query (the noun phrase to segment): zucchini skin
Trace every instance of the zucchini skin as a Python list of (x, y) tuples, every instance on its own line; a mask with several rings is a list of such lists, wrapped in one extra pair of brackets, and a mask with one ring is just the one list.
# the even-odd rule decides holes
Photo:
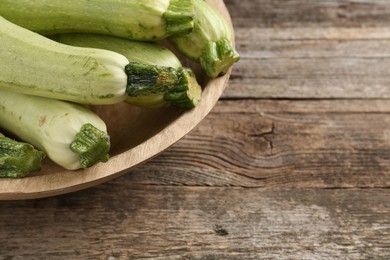
[(15, 135), (25, 142), (29, 143), (46, 154), (55, 163), (69, 170), (73, 170), (90, 167), (99, 161), (104, 162), (108, 160), (108, 151), (110, 147), (110, 142), (105, 123), (99, 116), (83, 106), (68, 102), (35, 96), (21, 94), (11, 91), (0, 89), (0, 127)]
[(198, 62), (209, 77), (214, 78), (226, 74), (232, 65), (240, 59), (240, 56), (236, 50), (233, 43), (233, 33), (227, 22), (219, 12), (204, 0), (192, 0), (194, 5), (194, 28), (191, 33), (184, 35), (176, 35), (169, 37), (169, 41), (184, 55), (188, 58)]
[(123, 101), (126, 97), (127, 76), (124, 69), (128, 62), (127, 58), (120, 54), (105, 50), (75, 47), (59, 43), (16, 25), (0, 17), (0, 88), (7, 89), (26, 94), (34, 95), (86, 104), (113, 104)]
[(191, 69), (183, 67), (180, 61), (174, 53), (166, 47), (154, 42), (145, 42), (130, 40), (112, 36), (89, 34), (62, 34), (52, 37), (57, 41), (74, 46), (99, 48), (113, 51), (123, 55), (130, 61), (125, 69), (128, 76), (128, 83), (127, 90), (128, 96), (125, 101), (130, 104), (142, 107), (151, 108), (156, 108), (168, 106), (184, 109), (189, 109), (197, 106), (201, 98), (202, 90), (198, 83), (195, 75)]
[(89, 48), (87, 47), (109, 50), (123, 55), (131, 62), (135, 62), (153, 65), (169, 67), (177, 69), (181, 68), (182, 66), (181, 62), (173, 52), (167, 48), (155, 42), (148, 42), (124, 39), (122, 38), (105, 35), (92, 34), (86, 33), (68, 33), (66, 34), (59, 34), (50, 36), (50, 38), (61, 43), (73, 46)]
[(0, 6), (0, 15), (21, 26), (41, 34), (49, 35), (51, 34), (80, 32), (87, 33), (107, 34), (130, 39), (141, 40), (156, 40), (165, 38), (171, 35), (189, 33), (193, 28), (193, 6), (191, 0), (74, 0), (2, 0)]

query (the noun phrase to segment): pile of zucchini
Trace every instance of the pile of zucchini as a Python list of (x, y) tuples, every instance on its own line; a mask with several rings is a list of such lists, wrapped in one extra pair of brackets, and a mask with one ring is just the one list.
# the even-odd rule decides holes
[(152, 108), (171, 106), (180, 109), (191, 109), (197, 105), (201, 97), (202, 90), (192, 70), (183, 66), (172, 48), (198, 63), (207, 75), (212, 78), (225, 74), (239, 57), (232, 43), (232, 32), (224, 18), (204, 0), (114, 0), (1, 0), (0, 8), (0, 131), (18, 137), (19, 142), (0, 134), (0, 177), (19, 178), (41, 169), (41, 162), (46, 156), (59, 165), (70, 170), (87, 168), (99, 162), (105, 162), (109, 159), (110, 139), (104, 120), (84, 105), (107, 105), (125, 102), (131, 105)]

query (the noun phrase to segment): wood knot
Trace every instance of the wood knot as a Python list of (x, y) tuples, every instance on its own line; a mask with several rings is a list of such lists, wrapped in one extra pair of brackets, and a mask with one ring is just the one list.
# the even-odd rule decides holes
[(225, 236), (229, 235), (228, 231), (221, 226), (220, 225), (216, 225), (214, 229), (214, 233), (215, 231), (216, 235), (221, 236)]

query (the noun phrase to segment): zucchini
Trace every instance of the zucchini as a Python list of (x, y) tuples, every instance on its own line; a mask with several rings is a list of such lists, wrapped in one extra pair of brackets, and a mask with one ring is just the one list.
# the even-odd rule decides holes
[(140, 40), (155, 40), (165, 38), (171, 35), (189, 33), (193, 27), (193, 6), (191, 0), (77, 0), (2, 0), (0, 6), (0, 15), (14, 23), (31, 30), (45, 35), (76, 32), (92, 33), (113, 35), (126, 38)]
[(227, 22), (219, 12), (204, 0), (192, 0), (194, 7), (194, 28), (191, 33), (184, 35), (174, 35), (169, 37), (169, 41), (184, 55), (189, 58), (200, 63), (201, 66), (209, 77), (213, 78), (226, 73), (231, 66), (240, 59), (240, 57), (233, 44), (233, 36), (232, 31)]
[(41, 170), (41, 161), (44, 159), (45, 155), (42, 151), (37, 150), (30, 144), (22, 142), (17, 141), (4, 136), (1, 132), (0, 135), (0, 178), (19, 178), (24, 177), (32, 172)]
[(167, 85), (179, 83), (180, 74), (174, 75), (175, 71), (171, 71), (172, 75), (166, 75), (166, 71), (162, 70), (163, 76), (159, 74), (160, 68), (154, 68), (157, 72), (157, 77), (148, 78), (148, 73), (137, 79), (131, 78), (133, 70), (139, 74), (139, 66), (133, 64), (123, 55), (107, 50), (76, 47), (62, 44), (14, 24), (0, 17), (0, 64), (1, 69), (0, 78), (0, 88), (7, 89), (22, 93), (86, 104), (113, 104), (126, 100), (128, 84), (136, 81), (140, 86), (145, 80), (152, 85)]
[(11, 91), (0, 89), (0, 126), (16, 136), (25, 142), (29, 143), (47, 154), (52, 161), (65, 168), (71, 170), (89, 167), (100, 161), (105, 163), (109, 158), (110, 140), (105, 123), (94, 113), (88, 109), (80, 105), (68, 102), (29, 95), (22, 94)]
[[(180, 61), (174, 53), (169, 49), (156, 43), (129, 40), (116, 37), (92, 34), (63, 34), (54, 36), (54, 39), (62, 43), (82, 47), (89, 47), (110, 50), (122, 54), (133, 64), (132, 73), (129, 79), (134, 79), (142, 78), (154, 79), (149, 84), (144, 81), (140, 85), (138, 79), (133, 82), (129, 81), (128, 92), (128, 96), (125, 101), (130, 104), (150, 108), (162, 107), (170, 105), (179, 108), (183, 108), (187, 109), (195, 107), (200, 101), (202, 90), (196, 79), (195, 75), (191, 69), (183, 67)], [(169, 81), (169, 75), (180, 75), (179, 79), (175, 78), (171, 78), (172, 84), (154, 84), (160, 80), (154, 77), (164, 77), (165, 82)], [(161, 71), (157, 72), (155, 66), (159, 67)], [(154, 85), (154, 87), (147, 88), (144, 86)], [(138, 69), (134, 69), (137, 64)], [(178, 84), (173, 83), (178, 80)], [(146, 72), (149, 76), (145, 77)]]

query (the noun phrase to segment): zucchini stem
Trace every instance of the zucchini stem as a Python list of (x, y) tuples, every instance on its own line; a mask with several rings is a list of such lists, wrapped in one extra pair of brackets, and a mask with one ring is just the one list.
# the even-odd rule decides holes
[(171, 89), (164, 94), (164, 100), (168, 102), (173, 106), (177, 108), (186, 109), (190, 109), (196, 107), (200, 101), (202, 92), (202, 88), (198, 83), (196, 79), (195, 75), (192, 70), (188, 68), (184, 68), (182, 75), (176, 87)]
[(171, 0), (167, 10), (163, 15), (166, 22), (166, 31), (167, 35), (174, 35), (187, 34), (193, 30), (194, 22), (194, 10), (193, 6), (192, 1), (186, 0)]
[(129, 95), (127, 102), (132, 103), (136, 103), (138, 97), (143, 99), (138, 102), (147, 102), (148, 97), (153, 97), (150, 102), (161, 103), (161, 99), (176, 108), (189, 109), (195, 107), (198, 103), (201, 97), (202, 90), (196, 79), (195, 75), (191, 69), (181, 67), (177, 69), (165, 66), (153, 65), (137, 62), (130, 62), (125, 69), (128, 76), (127, 94)]
[(130, 96), (141, 96), (165, 92), (165, 91), (178, 83), (182, 72), (170, 67), (161, 66), (155, 65), (151, 65), (139, 62), (131, 62), (125, 67), (125, 71), (128, 77), (128, 81), (126, 93)]
[(21, 142), (16, 141), (12, 139), (6, 137), (0, 133), (0, 178), (20, 178), (24, 177), (30, 173), (41, 169), (41, 162), (46, 156), (44, 152), (37, 150), (31, 145), (27, 143)]
[(215, 42), (211, 41), (208, 41), (202, 51), (202, 53), (199, 59), (200, 66), (206, 71), (207, 75), (214, 78), (215, 77), (226, 74), (226, 73), (233, 63), (237, 62), (241, 58), (237, 52), (228, 39), (225, 37)]
[(99, 161), (103, 162), (107, 162), (109, 158), (110, 140), (109, 135), (105, 132), (98, 129), (89, 123), (88, 123), (83, 125), (80, 132), (76, 134), (75, 140), (70, 144), (70, 149), (75, 153), (79, 155), (80, 159), (80, 163), (84, 168), (88, 168), (95, 164), (95, 163)]

